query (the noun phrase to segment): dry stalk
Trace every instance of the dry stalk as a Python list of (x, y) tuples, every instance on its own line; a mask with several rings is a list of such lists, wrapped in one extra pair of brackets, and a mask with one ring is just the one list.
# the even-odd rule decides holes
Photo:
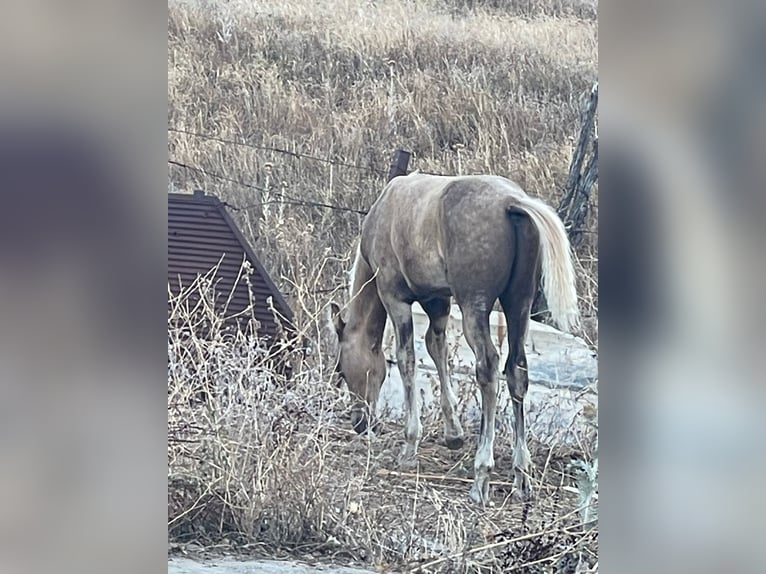
[[(211, 279), (203, 277), (180, 298), (169, 298), (168, 367), (169, 536), (172, 542), (196, 541), (221, 548), (254, 548), (271, 554), (288, 552), (365, 563), (395, 570), (449, 556), (434, 566), (454, 572), (498, 571), (540, 561), (572, 545), (517, 546), (550, 537), (563, 541), (578, 524), (575, 479), (565, 468), (571, 458), (592, 460), (588, 439), (577, 454), (530, 445), (542, 473), (535, 486), (536, 502), (527, 515), (509, 500), (511, 487), (502, 480), (494, 483), (499, 505), (482, 511), (468, 504), (461, 485), (470, 479), (470, 446), (455, 454), (436, 444), (442, 432), (438, 408), (424, 415), (424, 438), (417, 477), (395, 474), (395, 453), (401, 439), (401, 426), (387, 422), (381, 436), (360, 438), (348, 428), (346, 390), (333, 385), (333, 349), (327, 342), (323, 312), (329, 299), (347, 301), (347, 273), (362, 219), (358, 213), (279, 203), (281, 196), (366, 210), (380, 191), (393, 147), (402, 145), (414, 152), (412, 168), (441, 173), (498, 173), (515, 178), (530, 192), (555, 204), (565, 179), (580, 115), (576, 94), (589, 90), (597, 71), (595, 4), (586, 0), (476, 0), (364, 2), (364, 11), (354, 2), (323, 0), (309, 4), (295, 0), (171, 0), (168, 21), (168, 124), (181, 130), (332, 159), (334, 165), (175, 132), (167, 134), (170, 157), (206, 172), (171, 167), (169, 189), (203, 189), (234, 205), (252, 207), (232, 214), (290, 301), (300, 336), (311, 344), (307, 357), (296, 357), (292, 380), (275, 375), (264, 346), (257, 338), (226, 333), (209, 296), (190, 307), (186, 295), (199, 290), (210, 295)], [(597, 193), (592, 208), (593, 226), (578, 254), (578, 285), (582, 315), (591, 318), (582, 335), (597, 348)], [(498, 473), (510, 473), (510, 440), (496, 449)], [(476, 388), (464, 384), (458, 393), (464, 406)], [(595, 535), (582, 543), (595, 553)], [(509, 548), (520, 551), (518, 560), (503, 554)], [(567, 528), (552, 533), (552, 523)], [(530, 540), (528, 532), (547, 533)]]

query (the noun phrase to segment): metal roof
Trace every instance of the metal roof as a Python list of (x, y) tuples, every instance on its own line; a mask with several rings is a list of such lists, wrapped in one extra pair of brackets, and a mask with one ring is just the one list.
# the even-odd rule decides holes
[[(231, 292), (231, 298), (226, 307), (226, 317), (240, 315), (251, 304), (247, 281), (238, 277), (244, 260), (249, 261), (253, 269), (250, 279), (254, 304), (253, 314), (259, 323), (259, 334), (273, 339), (280, 329), (266, 300), (271, 296), (273, 306), (287, 321), (286, 328), (292, 321), (294, 315), (284, 297), (276, 286), (220, 200), (216, 197), (196, 190), (193, 194), (183, 193), (168, 193), (168, 281), (172, 292), (178, 293), (180, 288), (188, 287), (201, 275), (208, 273), (218, 265), (215, 277), (217, 297), (225, 302)], [(239, 322), (233, 318), (230, 323)]]

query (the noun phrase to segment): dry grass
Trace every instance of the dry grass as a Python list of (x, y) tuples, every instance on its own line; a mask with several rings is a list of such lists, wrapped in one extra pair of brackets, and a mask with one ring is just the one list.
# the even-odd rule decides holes
[[(569, 463), (591, 457), (590, 449), (547, 448), (531, 443), (535, 466), (534, 503), (526, 506), (511, 500), (511, 437), (501, 434), (496, 444), (495, 506), (484, 510), (469, 502), (476, 429), (470, 429), (466, 448), (456, 453), (439, 444), (442, 423), (436, 412), (424, 415), (424, 435), (417, 472), (399, 472), (395, 460), (401, 440), (401, 421), (387, 421), (377, 436), (357, 437), (348, 424), (349, 399), (345, 390), (333, 384), (332, 365), (322, 363), (321, 354), (309, 361), (296, 361), (298, 368), (289, 382), (275, 374), (264, 347), (255, 338), (225, 333), (208, 296), (209, 288), (198, 288), (202, 303), (190, 311), (187, 296), (172, 297), (168, 339), (169, 469), (169, 539), (180, 545), (191, 543), (228, 552), (269, 555), (291, 554), (306, 559), (374, 565), (377, 569), (416, 570), (427, 572), (487, 572), (521, 568), (524, 572), (567, 571), (563, 564), (594, 564), (597, 550), (597, 531), (582, 529), (575, 478)], [(205, 323), (209, 333), (201, 338), (191, 326)], [(592, 444), (592, 436), (583, 436), (582, 444)]]
[[(517, 179), (529, 192), (557, 205), (579, 126), (579, 97), (589, 90), (598, 70), (595, 4), (584, 0), (320, 0), (308, 3), (296, 0), (171, 0), (168, 8), (168, 125), (174, 129), (307, 154), (361, 167), (344, 166), (168, 131), (169, 158), (209, 173), (170, 166), (169, 187), (184, 190), (202, 188), (243, 209), (233, 215), (296, 310), (297, 322), (314, 341), (320, 338), (318, 315), (330, 296), (343, 299), (350, 254), (362, 220), (358, 213), (279, 203), (280, 196), (366, 210), (381, 190), (394, 148), (413, 151), (412, 169), (444, 173), (497, 173)], [(527, 511), (509, 500), (510, 437), (498, 438), (496, 507), (481, 511), (467, 502), (474, 443), (456, 454), (437, 444), (441, 424), (437, 416), (427, 416), (418, 475), (396, 474), (394, 458), (402, 428), (390, 422), (373, 441), (356, 436), (347, 428), (345, 392), (333, 386), (321, 353), (302, 363), (289, 383), (274, 375), (262, 349), (243, 339), (229, 338), (214, 327), (207, 338), (169, 326), (169, 532), (171, 540), (274, 554), (283, 552), (402, 570), (447, 558), (428, 567), (428, 571), (471, 572), (516, 569), (526, 572), (568, 571), (555, 566), (560, 558), (582, 556), (589, 565), (595, 563), (596, 533), (578, 531), (577, 494), (560, 487), (576, 485), (567, 464), (574, 458), (589, 460), (590, 452), (536, 448), (536, 501)], [(588, 340), (597, 345), (596, 234), (579, 253), (579, 284)], [(199, 402), (198, 391), (211, 387), (219, 391)], [(190, 322), (179, 305), (177, 318)]]
[[(345, 283), (344, 262), (359, 231), (360, 214), (270, 202), (282, 195), (366, 210), (381, 191), (393, 150), (400, 147), (414, 152), (411, 168), (440, 173), (497, 173), (515, 178), (531, 193), (558, 204), (579, 126), (580, 96), (589, 90), (597, 73), (597, 29), (593, 3), (580, 0), (459, 0), (420, 2), (401, 0), (323, 0), (308, 3), (296, 0), (174, 0), (169, 4), (168, 41), (168, 123), (171, 128), (259, 145), (273, 146), (363, 167), (354, 169), (168, 131), (169, 157), (175, 160), (259, 188), (253, 189), (192, 170), (171, 166), (169, 186), (180, 189), (203, 188), (238, 206), (252, 206), (235, 216), (286, 292), (307, 284), (327, 290)], [(585, 275), (596, 277), (595, 237), (581, 252)], [(583, 315), (595, 317), (595, 292), (583, 275)], [(595, 321), (586, 334), (596, 342)]]

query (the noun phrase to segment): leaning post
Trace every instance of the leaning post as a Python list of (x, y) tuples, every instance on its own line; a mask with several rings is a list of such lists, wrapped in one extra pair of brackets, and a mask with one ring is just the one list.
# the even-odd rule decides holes
[(395, 153), (392, 161), (390, 167), (388, 178), (389, 181), (396, 177), (407, 174), (408, 167), (411, 155), (410, 152), (399, 149)]
[[(563, 196), (557, 211), (567, 230), (572, 249), (576, 249), (583, 239), (583, 234), (590, 208), (592, 190), (598, 178), (598, 137), (596, 123), (598, 100), (598, 81), (596, 81), (584, 101), (581, 113), (581, 123), (579, 136), (572, 158)], [(531, 310), (531, 315), (539, 320), (548, 318), (548, 314), (545, 308), (543, 291), (539, 286)]]

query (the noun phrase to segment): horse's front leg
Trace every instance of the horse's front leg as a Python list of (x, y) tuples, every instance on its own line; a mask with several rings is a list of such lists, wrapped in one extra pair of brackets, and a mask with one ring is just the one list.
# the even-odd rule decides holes
[(437, 369), (440, 385), (441, 404), (444, 421), (444, 437), (447, 447), (454, 450), (462, 448), (464, 441), (464, 434), (457, 411), (457, 399), (451, 385), (448, 367), (448, 353), (446, 337), (446, 329), (448, 324), (451, 305), (450, 298), (434, 299), (421, 304), (428, 315), (430, 323), (425, 337), (427, 350)]
[(389, 316), (393, 324), (396, 338), (397, 349), (396, 353), (399, 372), (403, 383), (404, 393), (405, 426), (404, 431), (405, 443), (399, 458), (399, 465), (404, 468), (413, 468), (417, 462), (417, 448), (422, 435), (422, 427), (420, 419), (420, 406), (417, 395), (415, 379), (415, 358), (413, 328), (411, 308), (410, 304), (399, 302), (391, 302), (387, 305)]

